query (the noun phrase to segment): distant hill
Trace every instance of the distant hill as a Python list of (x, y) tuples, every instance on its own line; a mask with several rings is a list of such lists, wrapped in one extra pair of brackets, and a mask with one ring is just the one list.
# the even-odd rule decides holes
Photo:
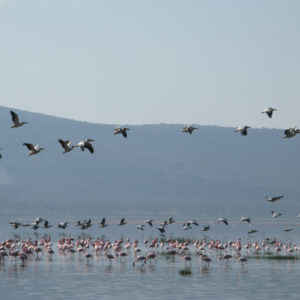
[[(22, 120), (30, 123), (18, 129), (10, 129), (11, 121), (9, 108), (0, 107), (1, 153), (3, 157), (0, 161), (1, 215), (33, 214), (40, 215), (61, 213), (83, 215), (91, 214), (95, 215), (140, 214), (154, 216), (159, 214), (200, 216), (215, 215), (235, 216), (246, 215), (269, 216), (271, 209), (278, 209), (286, 215), (295, 215), (300, 208), (299, 201), (300, 192), (299, 177), (300, 155), (300, 135), (290, 139), (283, 139), (283, 130), (251, 128), (247, 137), (234, 133), (234, 129), (215, 126), (201, 126), (191, 135), (180, 132), (185, 124), (170, 125), (166, 124), (135, 126), (126, 125), (130, 128), (127, 139), (112, 134), (115, 125), (93, 124), (16, 110)], [(78, 148), (64, 155), (57, 138), (70, 139), (74, 145), (82, 139), (93, 138), (95, 151), (93, 155), (86, 151), (82, 153)], [(35, 156), (27, 157), (28, 149), (21, 144), (25, 142), (37, 144), (47, 149)], [(268, 203), (264, 197), (284, 194), (285, 198), (275, 204)]]

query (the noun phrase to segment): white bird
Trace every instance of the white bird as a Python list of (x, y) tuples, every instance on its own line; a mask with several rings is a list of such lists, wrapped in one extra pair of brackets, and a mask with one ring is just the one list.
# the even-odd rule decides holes
[(226, 218), (218, 218), (217, 221), (218, 223), (222, 222), (226, 225), (228, 225), (228, 222)]
[(282, 215), (281, 213), (277, 213), (273, 211), (272, 212), (272, 218), (274, 218), (278, 217)]
[(77, 145), (75, 146), (70, 144), (72, 143), (68, 140), (65, 141), (61, 139), (59, 139), (58, 142), (60, 143), (64, 150), (63, 154), (64, 154), (71, 151), (73, 148), (78, 147), (80, 146)]
[(300, 133), (300, 130), (296, 127), (292, 128), (290, 128), (285, 130), (284, 132), (285, 136), (282, 138), (289, 138), (293, 137), (298, 133)]
[(251, 218), (249, 217), (241, 217), (240, 220), (240, 222), (246, 222), (250, 223), (251, 222)]
[(273, 112), (276, 111), (277, 111), (277, 109), (270, 107), (265, 109), (261, 112), (263, 113), (266, 113), (270, 119), (271, 117), (272, 119)]
[(39, 153), (42, 149), (43, 150), (45, 149), (38, 146), (40, 145), (37, 145), (33, 146), (33, 144), (27, 143), (23, 143), (23, 145), (27, 147), (30, 151), (28, 155), (29, 156)]
[(268, 197), (266, 197), (267, 199), (267, 201), (272, 202), (274, 202), (283, 198), (285, 196), (281, 195), (283, 196)]
[(81, 148), (82, 151), (86, 150), (84, 149), (86, 148), (91, 152), (89, 153), (94, 153), (94, 149), (91, 143), (89, 143), (95, 140), (92, 139), (88, 139), (85, 141), (81, 141), (76, 145)]
[(199, 129), (198, 128), (191, 126), (187, 126), (183, 128), (182, 131), (183, 132), (187, 133), (192, 134), (193, 130)]
[(131, 130), (130, 129), (125, 127), (123, 128), (119, 126), (118, 125), (115, 129), (114, 127), (114, 135), (121, 134), (122, 134), (124, 138), (127, 138), (127, 130)]
[(237, 128), (236, 128), (235, 132), (239, 132), (242, 134), (240, 135), (246, 136), (248, 132), (247, 133), (248, 128), (252, 128), (249, 126), (241, 126)]
[(18, 115), (15, 113), (16, 112), (10, 111), (12, 117), (12, 121), (14, 124), (9, 128), (16, 128), (20, 127), (25, 124), (28, 124), (28, 122), (20, 122), (19, 119)]

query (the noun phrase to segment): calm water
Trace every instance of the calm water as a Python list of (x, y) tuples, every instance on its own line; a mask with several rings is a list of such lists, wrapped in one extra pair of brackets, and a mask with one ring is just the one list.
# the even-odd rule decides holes
[[(98, 298), (109, 299), (178, 299), (182, 298), (191, 299), (246, 299), (299, 299), (300, 260), (249, 259), (247, 264), (244, 268), (234, 257), (229, 264), (220, 261), (215, 252), (208, 253), (213, 260), (208, 267), (202, 264), (200, 258), (196, 256), (194, 248), (191, 243), (189, 253), (192, 257), (192, 265), (187, 267), (191, 271), (191, 275), (185, 276), (180, 275), (179, 271), (185, 269), (185, 264), (181, 256), (176, 256), (174, 261), (165, 255), (160, 254), (162, 250), (158, 249), (157, 262), (148, 263), (142, 268), (138, 263), (134, 268), (132, 264), (134, 258), (132, 248), (126, 262), (122, 262), (117, 257), (110, 265), (104, 255), (96, 256), (92, 249), (88, 250), (94, 257), (88, 264), (82, 254), (66, 255), (58, 254), (57, 247), (53, 246), (55, 253), (51, 260), (47, 254), (41, 254), (38, 259), (34, 257), (23, 265), (19, 261), (15, 262), (8, 259), (0, 265), (0, 285), (1, 299), (94, 299)], [(171, 235), (175, 238), (201, 239), (205, 236), (209, 239), (242, 239), (242, 245), (250, 241), (261, 240), (267, 237), (280, 239), (284, 242), (291, 242), (298, 245), (300, 240), (299, 236), (300, 224), (298, 219), (290, 220), (260, 220), (251, 224), (240, 224), (237, 219), (228, 226), (221, 224), (216, 224), (215, 219), (208, 219), (187, 231), (182, 231), (182, 223), (185, 219), (175, 218), (176, 224), (169, 225), (166, 229), (166, 237)], [(76, 239), (80, 236), (96, 238), (101, 236), (112, 241), (121, 238), (139, 239), (143, 255), (151, 250), (143, 246), (144, 239), (151, 239), (159, 236), (156, 223), (151, 229), (147, 224), (144, 231), (137, 230), (136, 225), (141, 224), (147, 218), (126, 218), (129, 224), (122, 226), (111, 224), (107, 227), (102, 229), (95, 225), (84, 231), (74, 226), (75, 221), (83, 218), (69, 218), (70, 224), (65, 231), (57, 228), (39, 229), (36, 234), (29, 228), (12, 229), (7, 223), (11, 218), (1, 217), (0, 222), (0, 240), (15, 238), (17, 233), (21, 239), (31, 238), (39, 239), (46, 234), (50, 235), (53, 245), (60, 237), (71, 236)], [(49, 223), (56, 225), (64, 219), (56, 217), (48, 217)], [(210, 224), (211, 230), (204, 233), (199, 228), (205, 224)], [(29, 218), (16, 218), (22, 222), (31, 223), (35, 217)], [(260, 232), (249, 237), (247, 231), (254, 228)], [(295, 229), (287, 233), (281, 230), (287, 226)], [(111, 218), (108, 222), (117, 223), (118, 218)], [(95, 222), (102, 218), (91, 218)]]

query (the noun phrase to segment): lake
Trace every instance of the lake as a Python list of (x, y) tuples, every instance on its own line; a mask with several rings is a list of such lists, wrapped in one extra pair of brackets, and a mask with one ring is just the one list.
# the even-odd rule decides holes
[[(271, 245), (269, 256), (260, 250), (256, 255), (254, 250), (245, 249), (244, 245), (248, 243), (252, 245), (256, 240), (260, 243), (268, 238), (272, 241), (277, 240), (287, 245), (290, 241), (292, 246), (299, 246), (299, 219), (278, 219), (258, 220), (249, 224), (240, 223), (238, 218), (228, 219), (229, 225), (217, 224), (216, 218), (208, 218), (199, 222), (199, 226), (194, 225), (188, 230), (182, 230), (182, 224), (190, 218), (176, 216), (174, 224), (167, 225), (165, 237), (159, 234), (157, 227), (162, 220), (156, 220), (153, 228), (146, 224), (144, 231), (137, 230), (136, 226), (143, 223), (147, 217), (126, 217), (127, 224), (123, 226), (117, 225), (121, 217), (106, 218), (110, 226), (99, 228), (100, 217), (91, 218), (94, 224), (86, 230), (82, 230), (75, 226), (75, 221), (85, 219), (81, 217), (69, 217), (65, 220), (70, 222), (65, 230), (56, 227), (59, 222), (64, 221), (60, 216), (48, 216), (49, 223), (55, 225), (49, 229), (39, 229), (35, 232), (29, 227), (19, 227), (16, 231), (8, 223), (12, 218), (1, 216), (0, 241), (8, 239), (24, 239), (40, 240), (44, 235), (51, 236), (52, 247), (55, 253), (52, 257), (44, 251), (38, 255), (33, 255), (23, 265), (19, 259), (7, 258), (0, 265), (0, 284), (1, 298), (6, 299), (112, 299), (200, 299), (284, 299), (299, 299), (300, 259), (269, 259), (275, 254)], [(135, 255), (132, 247), (127, 253), (127, 260), (121, 260), (120, 256), (116, 256), (114, 250), (109, 251), (117, 257), (109, 263), (103, 251), (96, 253), (92, 246), (85, 251), (93, 255), (88, 263), (82, 253), (59, 252), (56, 245), (57, 240), (67, 237), (89, 239), (91, 243), (97, 239), (107, 241), (124, 240), (122, 247), (127, 239), (138, 240), (141, 251)], [(205, 241), (220, 239), (224, 245), (226, 241), (237, 241), (241, 239), (241, 255), (249, 258), (244, 266), (238, 261), (237, 252), (229, 247), (223, 250), (210, 249), (206, 246), (202, 252), (211, 258), (209, 265), (203, 263), (193, 243), (195, 239)], [(192, 240), (185, 254), (192, 258), (191, 265), (185, 262), (182, 255), (176, 254), (173, 260), (167, 253), (168, 239)], [(153, 250), (157, 256), (156, 261), (147, 261), (145, 265), (137, 262), (133, 268), (133, 261), (137, 255), (145, 255)], [(279, 256), (297, 258), (299, 251), (287, 252), (282, 244)], [(164, 242), (164, 247), (150, 248), (149, 245), (155, 237)], [(36, 216), (14, 218), (21, 222), (31, 223)], [(227, 262), (219, 257), (227, 253), (234, 256)], [(207, 233), (200, 230), (207, 223), (211, 228)], [(294, 229), (288, 232), (282, 231), (285, 227)], [(254, 234), (247, 234), (252, 229), (259, 231)], [(147, 245), (143, 244), (145, 239), (149, 241)]]

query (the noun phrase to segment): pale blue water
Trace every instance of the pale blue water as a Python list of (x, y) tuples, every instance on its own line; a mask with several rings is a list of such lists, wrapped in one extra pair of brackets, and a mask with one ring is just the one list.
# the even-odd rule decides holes
[[(67, 255), (60, 255), (54, 245), (55, 254), (51, 260), (47, 254), (40, 255), (39, 259), (33, 258), (22, 266), (19, 259), (16, 263), (8, 259), (0, 265), (0, 299), (136, 299), (266, 299), (299, 299), (300, 289), (299, 285), (300, 267), (300, 260), (285, 260), (249, 259), (247, 264), (244, 268), (234, 257), (229, 264), (219, 260), (214, 251), (211, 255), (212, 261), (209, 267), (203, 265), (200, 260), (195, 254), (194, 247), (190, 245), (190, 255), (192, 256), (191, 275), (185, 276), (180, 275), (179, 271), (185, 269), (183, 258), (177, 255), (174, 262), (158, 251), (157, 262), (148, 263), (143, 267), (137, 265), (133, 267), (133, 255), (132, 250), (126, 262), (121, 262), (119, 257), (110, 264), (103, 255), (96, 256), (91, 248), (89, 252), (93, 254), (93, 258), (88, 264), (81, 254)], [(242, 245), (249, 241), (261, 240), (267, 237), (280, 239), (284, 242), (291, 242), (298, 245), (300, 224), (298, 219), (288, 220), (260, 220), (251, 224), (240, 224), (237, 219), (228, 226), (221, 224), (216, 224), (215, 218), (204, 220), (199, 227), (209, 223), (212, 229), (204, 234), (198, 227), (194, 226), (192, 230), (182, 231), (182, 222), (190, 218), (175, 218), (176, 224), (169, 225), (166, 230), (168, 236), (195, 239), (199, 239), (204, 237), (216, 239), (242, 239)], [(69, 218), (70, 224), (65, 231), (55, 228), (41, 229), (35, 234), (31, 228), (12, 229), (7, 223), (12, 218), (2, 217), (0, 221), (0, 241), (14, 237), (17, 233), (21, 239), (31, 238), (38, 239), (45, 234), (50, 234), (53, 244), (60, 238), (64, 236), (71, 236), (76, 239), (81, 234), (95, 238), (103, 236), (112, 241), (121, 237), (139, 240), (143, 255), (151, 250), (143, 247), (143, 240), (158, 237), (157, 224), (152, 228), (146, 226), (143, 232), (136, 229), (136, 225), (141, 223), (147, 218), (126, 218), (129, 224), (121, 227), (113, 223), (103, 229), (95, 225), (83, 232), (74, 225), (75, 221), (84, 217), (79, 218), (73, 217)], [(64, 219), (57, 217), (48, 217), (49, 222), (56, 225)], [(246, 233), (253, 228), (260, 231), (251, 237)], [(21, 221), (31, 223), (35, 217), (29, 218), (16, 218)], [(288, 227), (295, 228), (290, 232), (283, 232), (282, 229)], [(111, 222), (117, 222), (120, 218), (111, 218)], [(99, 222), (101, 217), (91, 219)]]

